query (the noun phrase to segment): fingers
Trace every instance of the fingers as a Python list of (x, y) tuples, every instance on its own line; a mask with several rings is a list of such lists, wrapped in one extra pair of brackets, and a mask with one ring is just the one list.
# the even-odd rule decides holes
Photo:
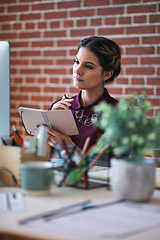
[(56, 103), (53, 105), (51, 110), (65, 109), (69, 109), (67, 108), (71, 107), (71, 102), (75, 101), (74, 100), (70, 95), (67, 95), (65, 98), (65, 95), (64, 95), (61, 100)]

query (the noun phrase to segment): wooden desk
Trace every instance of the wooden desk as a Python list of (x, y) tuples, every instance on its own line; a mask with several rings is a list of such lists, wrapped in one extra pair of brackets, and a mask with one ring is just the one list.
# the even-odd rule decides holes
[[(19, 224), (18, 221), (28, 217), (47, 212), (52, 210), (59, 209), (65, 206), (68, 206), (72, 204), (79, 203), (85, 200), (91, 200), (95, 203), (99, 204), (109, 202), (116, 200), (112, 192), (106, 189), (105, 187), (96, 189), (88, 190), (83, 190), (69, 187), (59, 188), (54, 185), (51, 191), (51, 195), (41, 197), (31, 196), (24, 195), (24, 210), (13, 212), (15, 211), (0, 212), (0, 235), (4, 236), (4, 239), (8, 240), (12, 239), (17, 240), (35, 239), (44, 240), (65, 239), (74, 240), (82, 240), (79, 236), (75, 235), (71, 236), (66, 236), (61, 232), (55, 232), (53, 233), (39, 229), (31, 229)], [(141, 239), (150, 240), (160, 240), (160, 226), (151, 230), (146, 231), (123, 238), (126, 240), (143, 240)], [(155, 191), (152, 198), (150, 204), (160, 206), (160, 191)], [(1, 188), (0, 192), (13, 191), (13, 192), (22, 190), (19, 188)], [(110, 238), (105, 239), (109, 240)]]

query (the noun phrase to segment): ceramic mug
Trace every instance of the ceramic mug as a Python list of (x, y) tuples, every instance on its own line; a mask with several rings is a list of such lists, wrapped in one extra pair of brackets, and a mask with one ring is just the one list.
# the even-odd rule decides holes
[(50, 162), (40, 161), (36, 161), (34, 162), (29, 162), (21, 163), (20, 165), (21, 185), (22, 188), (26, 193), (36, 195), (43, 195), (49, 193), (51, 186), (53, 182), (53, 168), (52, 170), (53, 164)]

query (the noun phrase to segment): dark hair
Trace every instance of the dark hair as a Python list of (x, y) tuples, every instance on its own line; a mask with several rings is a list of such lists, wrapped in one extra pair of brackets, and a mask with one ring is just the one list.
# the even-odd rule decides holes
[(81, 47), (85, 47), (91, 51), (98, 57), (99, 61), (100, 64), (105, 71), (112, 71), (113, 73), (111, 77), (106, 81), (106, 83), (110, 83), (111, 82), (120, 74), (121, 68), (121, 55), (119, 46), (113, 41), (107, 38), (103, 37), (95, 36), (91, 36), (93, 37), (86, 38), (79, 42), (78, 47), (78, 51)]

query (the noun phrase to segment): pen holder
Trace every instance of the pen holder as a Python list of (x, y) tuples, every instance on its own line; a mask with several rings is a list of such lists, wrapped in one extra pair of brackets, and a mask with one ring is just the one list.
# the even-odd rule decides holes
[[(0, 171), (1, 169), (0, 176), (0, 185), (7, 182), (7, 185), (10, 186), (19, 186), (21, 185), (20, 176), (20, 163), (24, 162), (35, 161), (49, 161), (50, 157), (50, 148), (47, 144), (47, 148), (46, 155), (43, 157), (39, 157), (34, 153), (26, 153), (26, 149), (24, 148), (19, 147), (15, 146), (5, 146), (1, 145), (0, 148)], [(16, 178), (16, 183), (13, 182), (13, 175), (15, 180)]]

